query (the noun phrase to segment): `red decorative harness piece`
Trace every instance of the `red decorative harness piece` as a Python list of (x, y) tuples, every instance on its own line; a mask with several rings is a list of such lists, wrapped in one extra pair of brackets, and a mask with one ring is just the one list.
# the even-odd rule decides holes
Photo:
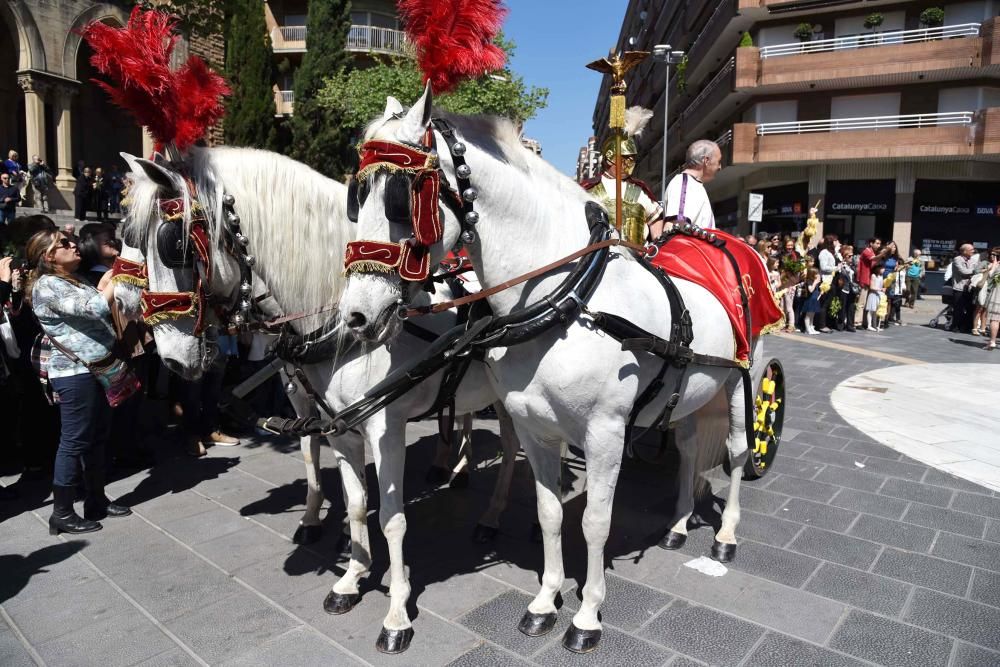
[(413, 237), (397, 244), (378, 241), (361, 240), (348, 243), (345, 255), (345, 273), (364, 271), (396, 272), (406, 281), (424, 281), (430, 274), (430, 246), (442, 239), (443, 231), (439, 208), (440, 180), (436, 155), (431, 149), (421, 149), (389, 141), (368, 141), (359, 149), (360, 163), (356, 179), (361, 181), (380, 171), (411, 173), (410, 206)]
[(144, 289), (148, 286), (148, 278), (146, 266), (145, 262), (137, 262), (125, 259), (117, 256), (112, 268), (112, 282), (125, 282)]

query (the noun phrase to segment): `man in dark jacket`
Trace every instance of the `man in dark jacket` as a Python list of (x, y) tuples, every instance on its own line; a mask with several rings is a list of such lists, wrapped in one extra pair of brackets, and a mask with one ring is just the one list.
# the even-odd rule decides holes
[(86, 166), (80, 173), (73, 191), (75, 200), (75, 221), (83, 221), (86, 219), (86, 214), (93, 192), (93, 181), (90, 168)]
[(7, 172), (0, 175), (0, 223), (7, 225), (11, 223), (16, 216), (16, 206), (21, 201), (20, 188), (16, 185), (12, 184), (10, 175)]

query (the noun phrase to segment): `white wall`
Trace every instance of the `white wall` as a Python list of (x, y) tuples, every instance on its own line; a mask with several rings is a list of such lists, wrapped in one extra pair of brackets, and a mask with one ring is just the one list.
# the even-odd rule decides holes
[(891, 116), (899, 114), (900, 104), (900, 93), (879, 94), (834, 97), (831, 102), (831, 119), (881, 116)]
[(776, 25), (767, 26), (759, 29), (755, 41), (755, 46), (762, 47), (783, 44), (795, 43), (799, 41), (794, 35), (795, 28), (799, 24)]
[(794, 122), (798, 120), (797, 113), (797, 100), (789, 100), (787, 101), (761, 102), (754, 105), (745, 112), (744, 117), (744, 122), (757, 123)]

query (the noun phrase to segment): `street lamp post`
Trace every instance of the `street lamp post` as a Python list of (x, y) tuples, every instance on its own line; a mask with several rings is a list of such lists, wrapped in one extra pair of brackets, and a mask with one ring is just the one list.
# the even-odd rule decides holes
[(669, 99), (670, 65), (680, 63), (684, 56), (684, 52), (679, 50), (673, 50), (669, 44), (655, 45), (652, 52), (654, 59), (661, 61), (666, 65), (665, 70), (663, 142), (661, 173), (661, 205), (665, 208), (666, 202), (668, 146), (669, 118)]

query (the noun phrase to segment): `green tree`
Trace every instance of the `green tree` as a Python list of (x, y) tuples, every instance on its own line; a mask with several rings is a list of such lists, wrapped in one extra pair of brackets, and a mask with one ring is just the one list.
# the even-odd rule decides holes
[(179, 28), (187, 36), (209, 37), (223, 32), (226, 14), (235, 0), (134, 0), (133, 4), (138, 5), (146, 9), (155, 9), (168, 12), (179, 19)]
[[(423, 91), (422, 77), (413, 59), (395, 58), (362, 70), (341, 70), (327, 80), (319, 95), (319, 104), (335, 113), (355, 135), (369, 121), (383, 112), (387, 95), (395, 97), (405, 104), (413, 104)], [(529, 87), (509, 67), (477, 79), (463, 82), (452, 92), (435, 96), (434, 101), (436, 107), (456, 113), (467, 114), (492, 114), (502, 116), (520, 124), (535, 116), (538, 110), (545, 108), (549, 91), (545, 88)], [(509, 60), (514, 50), (514, 44), (500, 37), (497, 42), (507, 52)]]
[(232, 89), (232, 94), (228, 101), (224, 127), (226, 142), (232, 145), (247, 146), (269, 150), (278, 150), (277, 132), (274, 119), (275, 111), (272, 83), (274, 79), (274, 69), (269, 38), (259, 0), (231, 0), (232, 12), (227, 21), (226, 48), (226, 76)]
[(294, 114), (290, 123), (292, 136), (291, 155), (296, 159), (333, 178), (340, 178), (350, 161), (349, 151), (350, 133), (334, 110), (319, 103), (319, 93), (324, 85), (324, 78), (335, 72), (348, 71), (352, 62), (345, 48), (347, 35), (350, 27), (350, 0), (310, 0), (308, 7), (307, 30), (307, 49), (294, 80)]

